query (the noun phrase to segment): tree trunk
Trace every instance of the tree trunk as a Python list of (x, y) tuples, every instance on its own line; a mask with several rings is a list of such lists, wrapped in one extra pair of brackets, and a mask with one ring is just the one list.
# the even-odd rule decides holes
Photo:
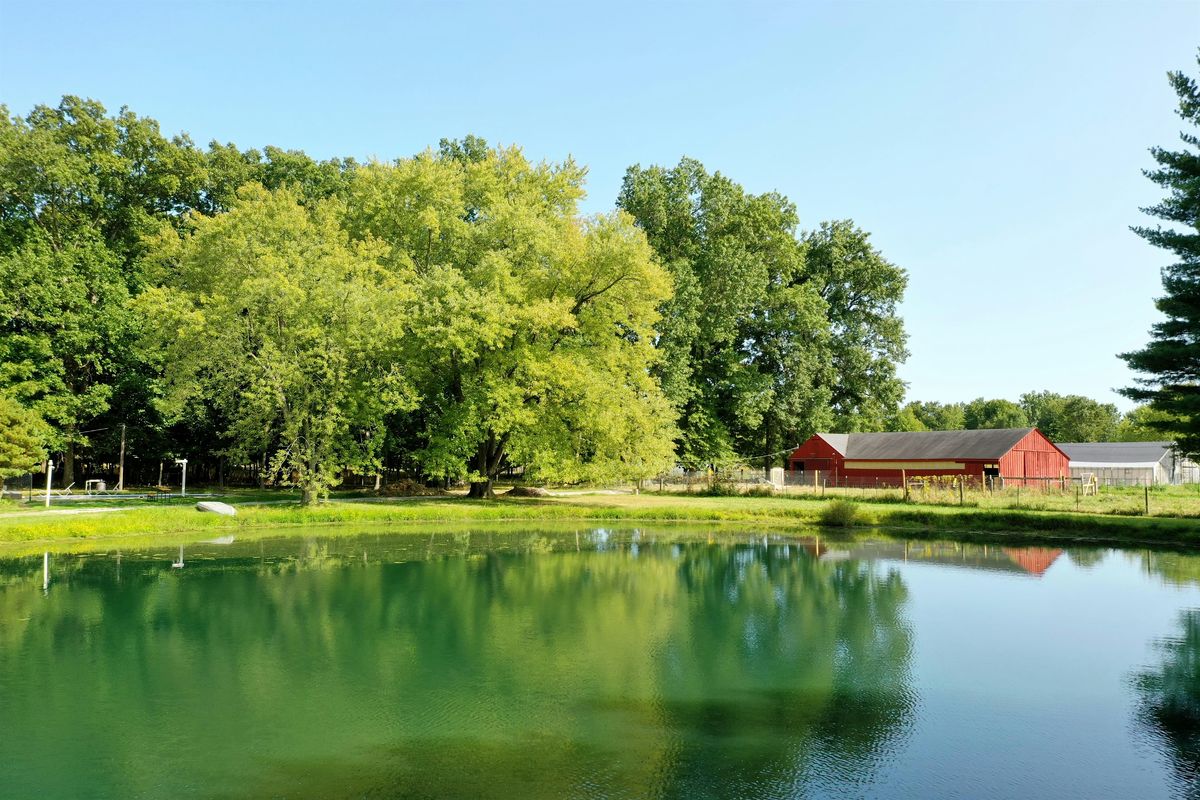
[[(769, 454), (773, 452), (773, 439), (770, 421), (769, 419), (765, 423), (764, 430), (765, 434), (764, 439), (765, 453)], [(764, 455), (763, 463), (764, 473), (764, 477), (769, 481), (771, 477), (771, 471), (773, 464), (773, 457), (769, 455)]]
[(498, 438), (490, 430), (487, 437), (479, 444), (475, 460), (475, 470), (483, 479), (472, 483), (467, 497), (478, 499), (494, 499), (493, 482), (498, 474), (503, 463), (508, 436), (507, 432)]
[(66, 447), (64, 454), (62, 481), (62, 486), (65, 488), (74, 483), (75, 463), (75, 445), (73, 441), (68, 441)]
[(321, 486), (317, 479), (318, 471), (316, 459), (310, 456), (306, 461), (306, 469), (307, 475), (304, 476), (303, 484), (302, 505), (307, 506), (313, 505), (317, 502)]
[(468, 494), (468, 498), (481, 499), (494, 499), (493, 482), (490, 476), (486, 481), (472, 482)]

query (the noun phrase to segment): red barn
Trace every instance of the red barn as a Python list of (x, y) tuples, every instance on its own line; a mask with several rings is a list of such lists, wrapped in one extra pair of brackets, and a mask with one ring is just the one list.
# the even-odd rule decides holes
[(789, 456), (789, 469), (808, 474), (818, 472), (831, 485), (864, 486), (900, 486), (903, 474), (908, 477), (964, 475), (976, 481), (991, 477), (1004, 479), (1008, 485), (1040, 484), (1070, 476), (1069, 457), (1035, 428), (1010, 429), (835, 434), (817, 432)]

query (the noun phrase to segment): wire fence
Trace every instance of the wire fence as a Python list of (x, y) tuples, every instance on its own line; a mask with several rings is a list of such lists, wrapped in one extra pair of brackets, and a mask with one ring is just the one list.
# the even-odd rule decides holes
[(714, 471), (674, 472), (660, 476), (643, 488), (667, 494), (775, 496), (780, 497), (844, 499), (869, 502), (905, 502), (928, 505), (951, 505), (995, 509), (1013, 509), (1137, 515), (1192, 516), (1200, 514), (1200, 484), (1182, 485), (1156, 484), (1104, 485), (1090, 475), (1037, 478), (1032, 477), (951, 475), (919, 476), (901, 478), (848, 476), (822, 471), (790, 471), (777, 468), (770, 473), (750, 468)]

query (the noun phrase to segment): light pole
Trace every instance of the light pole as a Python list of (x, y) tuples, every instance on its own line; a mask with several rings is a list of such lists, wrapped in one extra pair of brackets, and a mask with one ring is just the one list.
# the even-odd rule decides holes
[(188, 459), (185, 458), (181, 459), (175, 459), (175, 464), (182, 466), (181, 496), (186, 496), (186, 476)]

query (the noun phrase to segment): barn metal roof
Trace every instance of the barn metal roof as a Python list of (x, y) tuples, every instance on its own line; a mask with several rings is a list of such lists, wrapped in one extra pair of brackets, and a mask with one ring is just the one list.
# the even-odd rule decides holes
[(846, 459), (869, 460), (914, 460), (933, 459), (948, 460), (966, 459), (990, 460), (999, 459), (1034, 429), (1029, 427), (1005, 429), (903, 432), (835, 434), (816, 433)]
[(1068, 443), (1061, 443), (1057, 446), (1064, 451), (1073, 463), (1092, 465), (1108, 464), (1113, 466), (1126, 464), (1133, 465), (1144, 465), (1159, 462), (1168, 456), (1172, 447), (1172, 442), (1161, 441), (1157, 442)]

